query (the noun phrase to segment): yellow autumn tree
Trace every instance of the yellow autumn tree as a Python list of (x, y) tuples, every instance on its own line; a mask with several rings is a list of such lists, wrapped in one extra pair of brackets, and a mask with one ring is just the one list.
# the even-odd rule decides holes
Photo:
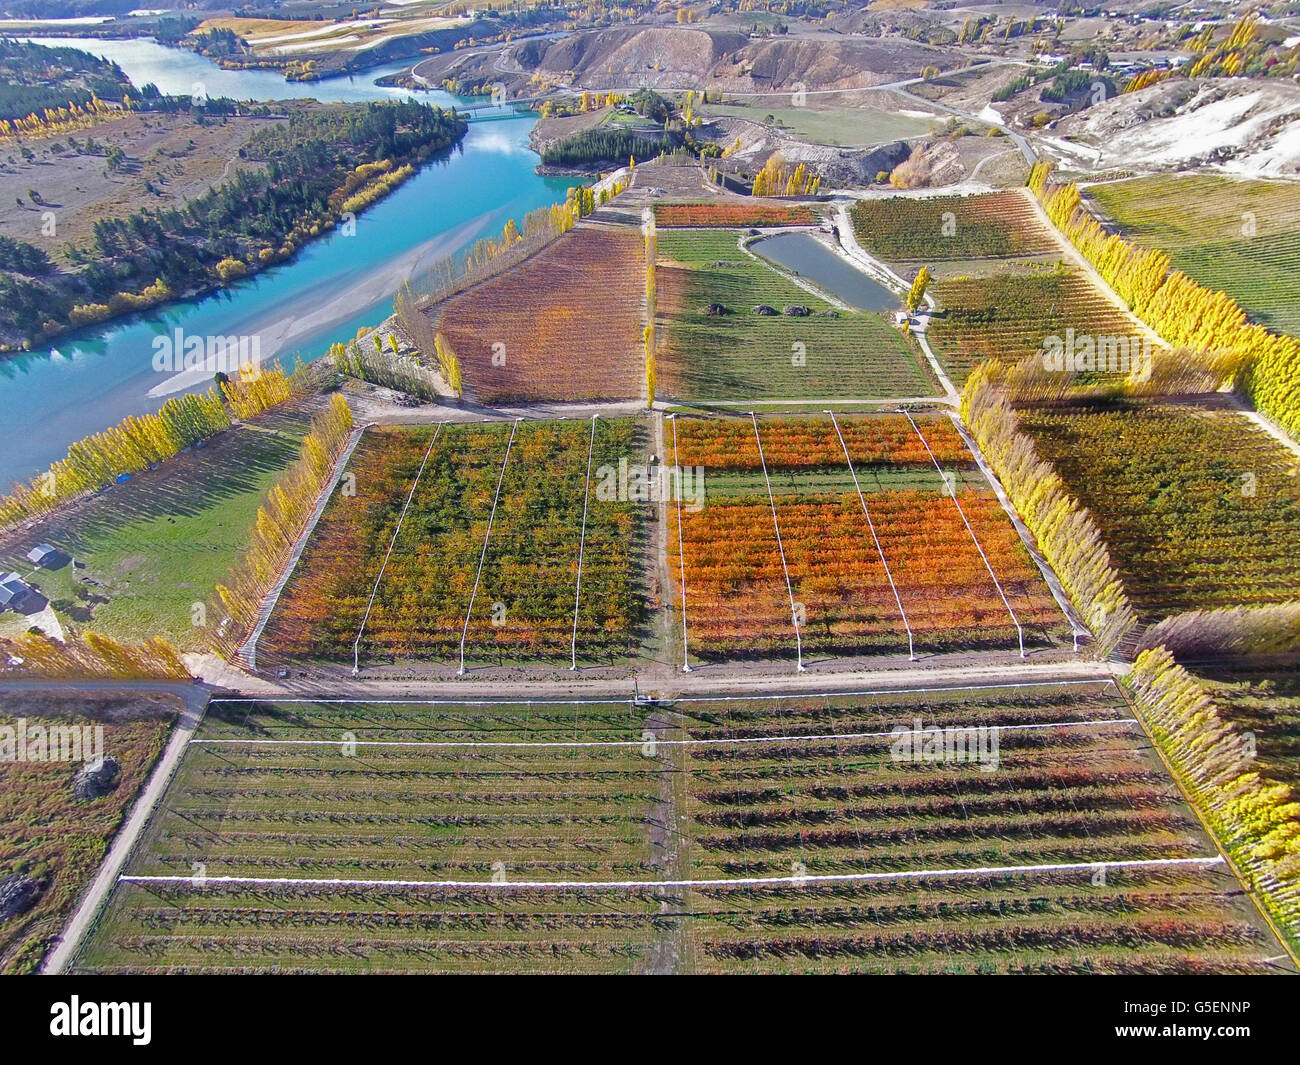
[(1223, 382), (1235, 381), (1258, 408), (1277, 420), (1294, 436), (1300, 436), (1300, 339), (1275, 333), (1248, 321), (1245, 311), (1227, 293), (1205, 287), (1172, 266), (1168, 254), (1137, 247), (1118, 234), (1109, 233), (1084, 209), (1077, 185), (1051, 183), (1051, 164), (1039, 162), (1032, 167), (1028, 183), (1047, 215), (1137, 315), (1171, 345), (1186, 350), (1186, 358), (1221, 373)]
[(931, 272), (927, 266), (922, 266), (918, 272), (909, 290), (906, 300), (906, 307), (909, 312), (916, 312), (924, 296), (931, 278)]

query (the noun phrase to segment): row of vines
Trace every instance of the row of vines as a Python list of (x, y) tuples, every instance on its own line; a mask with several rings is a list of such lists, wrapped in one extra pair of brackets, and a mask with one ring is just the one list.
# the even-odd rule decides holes
[(1048, 215), (1134, 312), (1171, 344), (1188, 349), (1227, 378), (1237, 377), (1249, 399), (1294, 435), (1300, 435), (1300, 339), (1276, 334), (1247, 320), (1246, 311), (1225, 293), (1204, 287), (1179, 270), (1170, 270), (1170, 257), (1163, 252), (1139, 248), (1121, 236), (1109, 233), (1081, 206), (1081, 194), (1075, 184), (1050, 185), (1051, 164), (1039, 163), (1032, 169), (1029, 184)]

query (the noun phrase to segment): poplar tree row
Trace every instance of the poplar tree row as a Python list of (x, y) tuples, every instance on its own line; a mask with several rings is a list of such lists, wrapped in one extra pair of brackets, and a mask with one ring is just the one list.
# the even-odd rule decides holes
[(463, 396), (463, 380), (459, 358), (441, 333), (436, 333), (434, 339), (434, 347), (440, 371), (450, 387), (457, 396)]
[(72, 444), (67, 456), (28, 484), (16, 487), (8, 497), (0, 500), (0, 525), (8, 525), (47, 511), (84, 492), (102, 489), (124, 474), (133, 474), (172, 456), (192, 444), (230, 426), (232, 417), (213, 389), (202, 395), (183, 395), (170, 398), (156, 414), (129, 417), (117, 425)]
[(290, 379), (279, 366), (257, 372), (251, 369), (201, 394), (183, 394), (170, 398), (157, 413), (128, 417), (119, 424), (80, 440), (70, 447), (66, 458), (53, 464), (48, 471), (15, 488), (8, 497), (0, 498), (0, 527), (8, 526), (51, 510), (82, 493), (107, 487), (124, 475), (136, 474), (231, 426), (233, 414), (242, 419), (250, 418), (289, 398), (293, 391)]
[(22, 676), (56, 680), (88, 678), (131, 680), (190, 680), (190, 675), (177, 650), (164, 640), (153, 637), (138, 645), (127, 645), (99, 633), (89, 632), (81, 636), (69, 633), (62, 642), (39, 632), (29, 632), (9, 640), (0, 640), (0, 655), (10, 659), (22, 659), (18, 669)]
[(266, 369), (245, 364), (235, 377), (221, 379), (221, 391), (230, 407), (238, 418), (247, 420), (288, 399), (293, 391), (292, 383), (279, 365)]
[(34, 112), (22, 118), (0, 119), (0, 142), (25, 136), (42, 137), (60, 135), (91, 126), (107, 117), (116, 117), (120, 112), (93, 95), (84, 107), (70, 100), (66, 107), (47, 108), (40, 112)]
[(1076, 184), (1050, 185), (1051, 164), (1039, 162), (1031, 170), (1029, 185), (1052, 220), (1136, 314), (1168, 342), (1187, 351), (1188, 359), (1222, 371), (1226, 379), (1234, 379), (1255, 406), (1285, 427), (1294, 436), (1300, 436), (1300, 339), (1273, 333), (1262, 326), (1248, 322), (1245, 311), (1227, 293), (1202, 286), (1181, 271), (1170, 269), (1170, 257), (1162, 252), (1139, 248), (1117, 234), (1109, 234), (1081, 205), (1081, 196)]
[(1017, 512), (1036, 538), (1042, 553), (1059, 577), (1066, 592), (1106, 651), (1114, 647), (1137, 623), (1136, 616), (1098, 527), (1090, 514), (1069, 491), (1056, 469), (1038, 455), (1032, 439), (1020, 431), (1017, 413), (994, 375), (1000, 371), (995, 364), (984, 362), (971, 374), (962, 392), (961, 409), (963, 419), (1006, 490)]
[(335, 466), (354, 426), (352, 414), (341, 394), (335, 392), (324, 409), (315, 416), (301, 446), (299, 459), (275, 481), (258, 511), (249, 546), (228, 577), (227, 583), (216, 586), (216, 610), (208, 615), (225, 617), (214, 639), (215, 647), (230, 658), (255, 624), (264, 599), (288, 561), (317, 504), (318, 498), (329, 482)]
[(1122, 682), (1133, 695), (1138, 712), (1182, 784), (1249, 881), (1256, 895), (1293, 936), (1300, 934), (1300, 897), (1294, 889), (1300, 878), (1300, 803), (1290, 787), (1260, 773), (1254, 766), (1253, 740), (1221, 711), (1210, 694), (1163, 647), (1142, 651)]

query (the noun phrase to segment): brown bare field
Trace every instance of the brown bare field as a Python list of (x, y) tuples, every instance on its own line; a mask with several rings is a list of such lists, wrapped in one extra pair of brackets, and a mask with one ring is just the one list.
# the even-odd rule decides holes
[(438, 328), (460, 359), (468, 394), (480, 401), (526, 401), (636, 398), (643, 392), (642, 306), (645, 283), (644, 252), (638, 230), (585, 224), (564, 235), (517, 268), (454, 297), (443, 306)]
[[(260, 164), (239, 159), (239, 152), (254, 131), (273, 118), (230, 117), (200, 126), (191, 115), (128, 114), (71, 134), (80, 149), (71, 149), (68, 135), (23, 140), (34, 156), (26, 161), (14, 147), (0, 154), (0, 234), (37, 245), (58, 260), (69, 245), (89, 241), (95, 221), (125, 217), (143, 207), (159, 211), (179, 207), (233, 176), (238, 169), (259, 169)], [(128, 158), (123, 172), (109, 172), (105, 155), (112, 146), (120, 146)], [(43, 231), (47, 213), (53, 211), (57, 223), (53, 235)], [(41, 196), (40, 205), (29, 202), (28, 189)], [(88, 140), (98, 143), (99, 151), (85, 151)]]
[(72, 790), (73, 781), (86, 759), (63, 761), (36, 759), (0, 762), (0, 880), (19, 874), (39, 886), (39, 894), (30, 908), (0, 923), (0, 974), (10, 975), (33, 972), (56, 938), (99, 865), (127, 810), (142, 786), (162, 750), (180, 704), (173, 695), (132, 693), (70, 694), (25, 692), (0, 694), (0, 724), (16, 729), (23, 719), (31, 736), (34, 729), (75, 728), (84, 742), (94, 742), (82, 729), (102, 728), (102, 754), (118, 761), (120, 773), (108, 792), (95, 799), (77, 799)]

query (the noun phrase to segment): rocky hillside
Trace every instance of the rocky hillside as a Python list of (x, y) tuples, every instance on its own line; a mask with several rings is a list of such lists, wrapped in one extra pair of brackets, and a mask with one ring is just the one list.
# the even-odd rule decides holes
[(1044, 139), (1046, 148), (1066, 161), (1110, 168), (1124, 166), (1146, 169), (1172, 169), (1209, 163), (1238, 174), (1275, 177), (1300, 176), (1300, 87), (1286, 82), (1233, 79), (1183, 80), (1179, 79), (1117, 97), (1060, 120)]

